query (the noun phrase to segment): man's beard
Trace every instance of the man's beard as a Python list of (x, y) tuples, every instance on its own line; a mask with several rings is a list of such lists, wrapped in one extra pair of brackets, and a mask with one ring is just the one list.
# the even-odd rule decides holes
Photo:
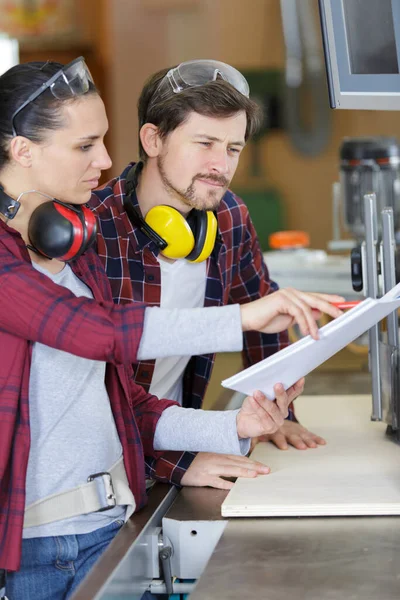
[[(212, 174), (198, 174), (193, 177), (190, 185), (185, 189), (179, 189), (171, 182), (166, 173), (164, 166), (164, 157), (160, 156), (157, 159), (157, 164), (161, 179), (166, 190), (169, 194), (176, 197), (189, 207), (199, 210), (215, 210), (217, 209), (226, 190), (230, 182), (225, 177)], [(195, 181), (199, 179), (203, 179), (217, 183), (224, 187), (212, 188), (208, 189), (203, 197), (196, 195), (195, 186)]]

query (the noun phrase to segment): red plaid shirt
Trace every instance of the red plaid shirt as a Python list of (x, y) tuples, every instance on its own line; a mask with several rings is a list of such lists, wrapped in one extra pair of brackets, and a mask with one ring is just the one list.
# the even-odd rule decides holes
[(29, 381), (32, 344), (37, 342), (87, 358), (107, 362), (106, 384), (123, 452), (128, 479), (139, 509), (146, 503), (144, 454), (156, 458), (162, 454), (153, 451), (153, 438), (158, 419), (165, 408), (175, 403), (152, 396), (134, 382), (131, 364), (135, 362), (137, 350), (142, 332), (145, 306), (137, 302), (123, 307), (113, 303), (108, 281), (97, 255), (91, 250), (70, 265), (75, 274), (90, 287), (96, 301), (75, 297), (70, 291), (55, 284), (46, 276), (36, 271), (31, 265), (28, 253), (20, 235), (0, 221), (0, 569), (15, 570), (19, 567), (25, 503), (25, 482), (30, 443), (29, 414)]
[[(93, 194), (90, 204), (99, 219), (98, 252), (103, 262), (111, 285), (113, 298), (116, 303), (133, 301), (159, 307), (161, 296), (161, 277), (159, 264), (157, 260), (158, 249), (150, 239), (131, 223), (123, 207), (126, 178), (134, 163), (127, 166), (119, 177), (113, 179)], [(217, 212), (219, 235), (214, 249), (207, 262), (207, 274), (205, 306), (220, 306), (232, 303), (243, 304), (275, 291), (278, 287), (270, 278), (248, 210), (242, 200), (229, 191), (224, 196)], [(183, 405), (187, 407), (200, 408), (202, 403), (211, 374), (215, 356), (210, 354), (192, 357), (185, 371), (183, 386)], [(243, 366), (253, 364), (273, 354), (288, 344), (287, 332), (269, 335), (249, 332), (244, 335)], [(158, 460), (146, 460), (149, 474), (157, 478), (161, 474), (164, 479), (170, 470), (173, 475), (174, 461), (167, 452)], [(142, 361), (134, 364), (136, 382), (148, 390), (153, 376), (155, 361)], [(187, 468), (194, 456), (183, 452), (177, 464), (182, 468)], [(137, 199), (134, 193), (131, 201), (137, 206)], [(177, 483), (177, 477), (173, 476), (172, 481)]]

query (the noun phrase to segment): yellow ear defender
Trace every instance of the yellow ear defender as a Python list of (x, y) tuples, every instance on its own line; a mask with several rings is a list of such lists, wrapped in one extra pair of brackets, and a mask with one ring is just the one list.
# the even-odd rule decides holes
[(217, 234), (218, 225), (216, 217), (212, 211), (201, 211), (193, 208), (186, 219), (180, 212), (171, 206), (163, 205), (156, 206), (149, 210), (144, 219), (135, 208), (131, 196), (135, 191), (138, 175), (143, 167), (142, 163), (137, 163), (128, 175), (126, 182), (126, 194), (124, 198), (124, 207), (131, 222), (135, 225), (159, 247), (161, 253), (171, 259), (178, 259), (185, 258), (189, 261), (197, 263), (206, 260), (210, 255), (214, 247)]
[(171, 259), (178, 259), (185, 258), (192, 262), (202, 262), (209, 257), (214, 247), (217, 231), (217, 221), (213, 212), (193, 209), (186, 218), (181, 215), (179, 211), (172, 207), (165, 205), (160, 205), (152, 208), (147, 214), (144, 221), (147, 226), (145, 233), (150, 237), (149, 228), (164, 241), (163, 247), (159, 246), (162, 254)]

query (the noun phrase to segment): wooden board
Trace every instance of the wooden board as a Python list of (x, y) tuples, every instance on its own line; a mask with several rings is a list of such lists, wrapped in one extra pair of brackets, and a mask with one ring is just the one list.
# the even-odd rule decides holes
[(258, 444), (251, 457), (271, 467), (271, 474), (253, 479), (239, 478), (222, 505), (222, 515), (230, 517), (247, 517), (268, 516), (273, 517), (300, 516), (377, 515), (400, 515), (400, 447), (385, 436), (386, 426), (383, 422), (370, 422), (371, 406), (371, 397), (366, 395), (352, 396), (304, 396), (296, 400), (296, 413), (300, 422), (327, 440), (327, 446), (301, 451), (290, 448), (286, 451), (279, 450), (269, 443)]

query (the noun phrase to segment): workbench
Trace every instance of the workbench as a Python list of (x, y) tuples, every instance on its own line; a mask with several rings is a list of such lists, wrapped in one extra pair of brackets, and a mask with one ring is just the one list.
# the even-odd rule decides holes
[[(298, 600), (341, 600), (345, 599), (380, 600), (397, 600), (400, 594), (400, 516), (240, 518), (221, 518), (221, 506), (227, 495), (226, 491), (203, 488), (185, 488), (179, 491), (165, 484), (156, 484), (149, 495), (149, 504), (127, 522), (71, 600), (138, 600), (147, 588), (156, 593), (166, 592), (165, 575), (158, 559), (158, 549), (174, 548), (168, 560), (172, 575), (180, 576), (179, 582), (174, 584), (174, 592), (190, 592), (190, 600), (265, 598), (267, 600), (286, 600), (294, 596)], [(308, 454), (319, 450), (308, 450), (303, 452), (305, 461)], [(189, 582), (192, 577), (197, 583)]]

